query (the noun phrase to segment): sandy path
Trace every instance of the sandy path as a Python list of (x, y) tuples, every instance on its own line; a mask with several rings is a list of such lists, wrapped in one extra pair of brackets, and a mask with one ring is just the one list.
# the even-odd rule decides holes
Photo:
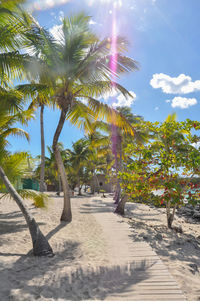
[(115, 266), (115, 272), (107, 277), (109, 280), (109, 294), (102, 300), (119, 300), (151, 301), (158, 300), (162, 301), (169, 300), (186, 300), (174, 279), (170, 274), (166, 267), (157, 255), (145, 241), (133, 241), (130, 226), (125, 219), (117, 215), (113, 214), (113, 200), (108, 198), (104, 199), (95, 198), (90, 202), (90, 206), (86, 211), (93, 214), (98, 222), (101, 226), (105, 240), (107, 241), (107, 248), (109, 264), (112, 270)]
[[(55, 253), (55, 258), (35, 258), (27, 254), (31, 248), (30, 238), (23, 218), (18, 208), (12, 200), (0, 200), (0, 300), (5, 301), (57, 300), (61, 301), (68, 300), (76, 301), (83, 300), (170, 300), (185, 300), (181, 296), (178, 288), (166, 269), (146, 243), (133, 243), (129, 236), (130, 232), (128, 224), (123, 222), (122, 218), (112, 214), (109, 199), (105, 205), (99, 198), (72, 198), (73, 222), (67, 225), (58, 223), (62, 208), (62, 198), (53, 198), (47, 211), (36, 209), (29, 203), (30, 208), (43, 232), (48, 238)], [(163, 294), (167, 295), (166, 285), (171, 288), (171, 293), (175, 294), (175, 299), (155, 297), (152, 292), (152, 299), (145, 295), (141, 298), (140, 292), (149, 289), (152, 284), (152, 278), (155, 285), (159, 280), (163, 281), (161, 288)], [(144, 261), (148, 255), (149, 261)]]

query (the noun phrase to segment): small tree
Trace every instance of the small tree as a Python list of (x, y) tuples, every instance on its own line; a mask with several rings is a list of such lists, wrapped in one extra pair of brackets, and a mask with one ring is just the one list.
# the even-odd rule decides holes
[[(200, 129), (200, 123), (189, 120), (182, 122), (175, 121), (173, 116), (169, 116), (167, 120), (161, 124), (155, 123), (156, 124), (149, 123), (149, 128), (154, 135), (150, 142), (144, 146), (129, 145), (127, 152), (128, 157), (132, 159), (132, 163), (127, 166), (127, 170), (121, 173), (122, 181), (122, 186), (124, 193), (130, 199), (138, 201), (155, 203), (166, 206), (167, 222), (168, 228), (172, 228), (175, 211), (177, 207), (186, 203), (193, 203), (198, 201), (199, 195), (199, 189), (195, 185), (191, 183), (192, 178), (199, 174), (200, 158), (200, 152), (194, 145), (199, 139), (196, 135), (192, 134), (192, 129)], [(160, 190), (158, 194), (152, 192), (156, 190)], [(126, 201), (122, 198), (121, 205)], [(115, 212), (120, 213), (119, 207)]]

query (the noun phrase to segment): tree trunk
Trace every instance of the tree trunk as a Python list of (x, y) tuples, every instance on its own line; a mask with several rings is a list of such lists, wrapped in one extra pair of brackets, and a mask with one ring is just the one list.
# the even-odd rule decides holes
[(166, 209), (167, 213), (167, 225), (169, 229), (172, 229), (172, 225), (174, 218), (176, 207), (176, 206), (175, 204), (172, 212), (171, 214), (170, 209), (171, 202), (169, 201), (168, 201)]
[(45, 148), (44, 131), (44, 122), (43, 118), (44, 114), (44, 104), (41, 104), (40, 117), (40, 123), (41, 141), (41, 162), (40, 179), (40, 192), (44, 192), (45, 190), (45, 184), (44, 180), (45, 176)]
[(96, 172), (94, 172), (94, 177), (96, 181), (97, 187), (97, 191), (99, 195), (100, 190), (100, 186), (98, 178), (96, 174)]
[(61, 221), (71, 222), (72, 218), (71, 208), (70, 195), (70, 191), (67, 178), (65, 171), (64, 165), (62, 159), (59, 148), (58, 147), (58, 140), (63, 127), (66, 117), (66, 112), (63, 110), (62, 109), (59, 122), (54, 136), (53, 143), (53, 149), (55, 156), (56, 162), (58, 169), (58, 173), (60, 174), (62, 185), (63, 190), (64, 194), (64, 204), (62, 213), (61, 217)]
[(121, 180), (117, 179), (117, 184), (115, 190), (114, 198), (113, 198), (115, 202), (114, 203), (114, 204), (118, 204), (121, 196), (121, 190), (120, 181)]
[(118, 204), (115, 210), (115, 213), (122, 215), (124, 215), (124, 214), (125, 205), (127, 201), (127, 196), (123, 196), (121, 200)]
[(78, 185), (77, 183), (78, 187), (78, 195), (81, 196), (82, 194), (81, 193), (82, 185), (80, 184), (80, 180), (79, 175), (77, 176), (78, 180)]
[(57, 194), (59, 197), (62, 190), (62, 186), (61, 179), (60, 175), (58, 175), (58, 189)]
[(120, 134), (118, 132), (116, 128), (116, 139), (117, 143), (116, 145), (116, 149), (114, 153), (115, 157), (115, 164), (116, 172), (117, 182), (115, 190), (114, 198), (113, 198), (115, 202), (114, 203), (114, 204), (118, 204), (120, 200), (121, 196), (121, 188), (120, 184), (119, 173), (122, 169), (122, 138)]
[(40, 230), (38, 225), (33, 217), (29, 211), (23, 200), (17, 192), (5, 174), (4, 171), (0, 165), (0, 176), (8, 191), (12, 197), (16, 202), (23, 214), (27, 223), (31, 235), (33, 246), (33, 254), (36, 256), (44, 256), (53, 255), (53, 253), (52, 249), (47, 240)]

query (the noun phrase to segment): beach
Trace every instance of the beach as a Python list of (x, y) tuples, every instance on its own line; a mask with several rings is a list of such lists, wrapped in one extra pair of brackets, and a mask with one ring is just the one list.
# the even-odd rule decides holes
[[(0, 206), (0, 301), (12, 300), (17, 301), (40, 300), (130, 300), (119, 297), (122, 291), (128, 293), (128, 288), (136, 285), (128, 274), (125, 264), (126, 260), (126, 245), (131, 242), (145, 242), (150, 245), (162, 260), (189, 301), (200, 301), (200, 291), (199, 287), (200, 279), (200, 225), (186, 223), (183, 218), (176, 217), (175, 224), (182, 226), (183, 234), (173, 232), (166, 229), (166, 218), (163, 209), (159, 209), (140, 204), (127, 204), (127, 217), (121, 217), (115, 229), (112, 228), (112, 220), (106, 219), (106, 212), (113, 212), (113, 202), (111, 196), (103, 199), (99, 196), (92, 197), (86, 196), (72, 198), (72, 204), (73, 220), (71, 224), (60, 223), (60, 217), (62, 210), (62, 198), (52, 194), (47, 209), (36, 209), (30, 201), (26, 201), (31, 211), (43, 232), (47, 237), (56, 255), (52, 258), (44, 257), (38, 258), (33, 256), (31, 252), (31, 239), (24, 219), (13, 199), (0, 199)], [(130, 232), (129, 241), (123, 233), (124, 229)], [(116, 276), (123, 280), (117, 280)], [(125, 225), (120, 226), (120, 222)]]

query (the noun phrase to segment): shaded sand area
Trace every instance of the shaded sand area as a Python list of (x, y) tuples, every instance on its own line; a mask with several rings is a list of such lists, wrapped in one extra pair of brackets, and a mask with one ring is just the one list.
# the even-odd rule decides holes
[[(34, 215), (42, 230), (49, 240), (55, 254), (54, 258), (34, 258), (30, 252), (31, 246), (29, 233), (24, 220), (18, 208), (12, 200), (0, 200), (0, 301), (12, 300), (16, 301), (43, 300), (78, 300), (139, 300), (163, 300), (186, 300), (174, 279), (169, 273), (166, 267), (144, 239), (142, 232), (148, 233), (139, 223), (143, 223), (139, 206), (135, 204), (134, 212), (139, 220), (131, 220), (132, 227), (126, 222), (127, 220), (112, 213), (113, 207), (111, 198), (102, 199), (98, 197), (89, 198), (72, 198), (73, 222), (67, 225), (59, 222), (62, 209), (62, 198), (53, 196), (47, 210), (36, 209), (29, 201), (29, 208)], [(129, 208), (129, 214), (133, 217), (131, 212), (133, 208)], [(187, 300), (199, 300), (191, 298)]]

